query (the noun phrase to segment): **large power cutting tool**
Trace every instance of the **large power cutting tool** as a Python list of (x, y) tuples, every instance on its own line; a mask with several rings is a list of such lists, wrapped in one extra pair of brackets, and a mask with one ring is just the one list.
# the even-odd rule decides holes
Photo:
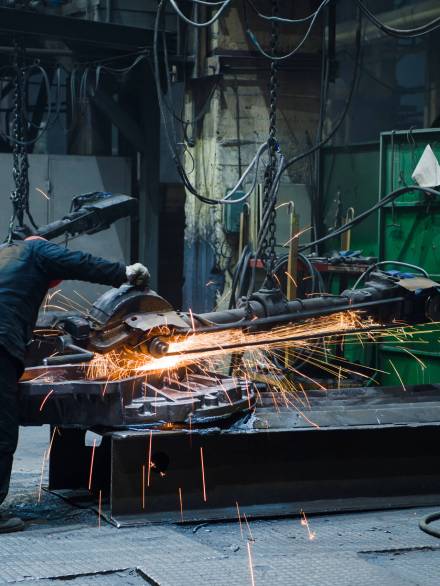
[[(373, 272), (363, 288), (346, 290), (340, 296), (325, 296), (287, 301), (279, 290), (257, 292), (235, 309), (199, 314), (177, 312), (167, 301), (151, 290), (140, 290), (127, 285), (108, 291), (96, 301), (87, 316), (46, 314), (37, 327), (46, 335), (36, 335), (30, 351), (30, 363), (22, 382), (23, 422), (30, 424), (48, 422), (52, 423), (86, 425), (121, 425), (150, 423), (159, 421), (179, 423), (191, 421), (211, 422), (253, 409), (257, 389), (254, 385), (217, 373), (198, 372), (198, 368), (170, 373), (159, 361), (173, 353), (173, 341), (187, 337), (239, 329), (245, 332), (263, 332), (278, 326), (340, 312), (358, 310), (382, 324), (412, 324), (438, 320), (440, 315), (440, 286), (428, 278)], [(147, 376), (142, 372), (130, 372), (116, 379), (97, 374), (89, 376), (87, 364), (95, 357), (125, 350), (158, 360), (158, 369)], [(239, 338), (229, 348), (238, 352), (244, 344)], [(213, 344), (199, 348), (198, 353), (215, 351)]]

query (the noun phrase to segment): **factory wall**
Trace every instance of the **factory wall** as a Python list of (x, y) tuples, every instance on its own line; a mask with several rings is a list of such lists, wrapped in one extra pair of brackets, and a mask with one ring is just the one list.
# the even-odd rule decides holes
[[(188, 120), (203, 108), (214, 83), (215, 88), (206, 114), (200, 124), (193, 128), (195, 146), (186, 153), (186, 169), (199, 192), (210, 197), (220, 197), (233, 187), (261, 144), (267, 139), (269, 107), (269, 62), (257, 53), (246, 37), (246, 26), (251, 26), (263, 47), (270, 46), (270, 25), (248, 14), (246, 25), (242, 12), (233, 7), (224, 17), (215, 23), (205, 38), (199, 38), (200, 51), (198, 56), (199, 78), (193, 82), (187, 96), (186, 111)], [(185, 267), (184, 303), (198, 311), (211, 309), (215, 302), (222, 306), (222, 296), (228, 296), (229, 271), (236, 260), (237, 235), (226, 234), (224, 226), (224, 209), (220, 206), (207, 206), (188, 193), (186, 198)], [(278, 95), (278, 128), (277, 137), (281, 152), (289, 156), (301, 151), (314, 140), (319, 115), (321, 30), (317, 26), (315, 32), (294, 59), (280, 65)], [(287, 183), (309, 183), (310, 163), (306, 162), (290, 169), (283, 180)], [(311, 12), (312, 2), (304, 1), (283, 5), (283, 11), (288, 17)], [(297, 33), (290, 29), (288, 34), (280, 34), (279, 54), (283, 54), (297, 43)], [(267, 13), (269, 3), (259, 2)], [(205, 294), (199, 295), (199, 290), (204, 288)]]
[[(102, 157), (63, 155), (29, 155), (30, 208), (37, 225), (41, 226), (60, 219), (69, 212), (72, 198), (83, 193), (98, 191), (107, 191), (130, 194), (131, 190), (130, 160), (123, 157)], [(82, 250), (112, 260), (126, 262), (130, 262), (130, 219), (126, 218), (117, 221), (105, 231), (91, 235), (85, 234), (67, 241), (68, 247), (74, 250)], [(13, 189), (12, 166), (12, 154), (0, 153), (0, 192), (3, 196), (0, 200), (0, 240), (4, 240), (8, 233), (9, 220), (12, 213), (12, 206), (8, 196)], [(60, 288), (67, 297), (82, 305), (83, 301), (75, 291), (91, 302), (109, 288), (105, 286), (75, 281), (65, 281)], [(66, 242), (63, 237), (55, 240), (61, 244)]]

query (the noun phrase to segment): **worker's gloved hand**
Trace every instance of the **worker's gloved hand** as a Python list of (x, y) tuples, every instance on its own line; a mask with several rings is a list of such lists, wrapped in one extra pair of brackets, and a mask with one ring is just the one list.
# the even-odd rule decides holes
[(150, 275), (149, 270), (145, 266), (140, 263), (136, 263), (126, 267), (126, 272), (127, 280), (130, 284), (141, 287), (145, 288), (149, 285)]

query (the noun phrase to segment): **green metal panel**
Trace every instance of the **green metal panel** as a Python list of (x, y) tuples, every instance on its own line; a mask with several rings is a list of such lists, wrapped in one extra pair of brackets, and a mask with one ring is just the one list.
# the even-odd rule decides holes
[[(352, 207), (356, 215), (373, 206), (377, 201), (379, 190), (380, 142), (375, 142), (365, 143), (334, 147), (323, 147), (321, 155), (321, 190), (323, 205), (324, 221), (326, 230), (331, 230), (335, 225), (338, 205), (342, 216), (337, 220), (339, 225), (345, 222), (347, 210)], [(377, 229), (377, 217), (373, 215), (357, 226), (352, 231), (350, 249), (355, 250), (361, 250), (364, 256), (378, 256)], [(360, 363), (366, 365), (375, 365), (374, 356), (375, 352), (371, 345), (366, 347), (356, 343), (346, 344), (344, 351), (345, 358), (352, 363)], [(353, 285), (357, 277), (349, 279), (343, 288), (339, 275), (333, 275), (329, 284), (329, 291), (333, 294), (339, 294), (344, 287)], [(326, 251), (330, 252), (342, 248), (340, 238), (329, 240), (326, 245)]]
[[(393, 260), (410, 263), (423, 267), (434, 280), (440, 280), (440, 201), (420, 193), (402, 195), (396, 202), (381, 209), (378, 228), (379, 254), (381, 260)], [(380, 194), (381, 198), (393, 190), (405, 185), (414, 184), (411, 176), (427, 144), (429, 144), (440, 160), (440, 131), (436, 129), (420, 129), (420, 130), (388, 132), (381, 134), (380, 165)], [(423, 343), (415, 341), (403, 344), (407, 351), (398, 347), (396, 343), (380, 347), (378, 354), (378, 368), (390, 373), (381, 375), (381, 384), (399, 384), (399, 378), (396, 374), (394, 368), (398, 371), (405, 384), (415, 384), (440, 381), (440, 358), (439, 333), (422, 336)], [(416, 358), (408, 354), (408, 349)], [(420, 361), (427, 367), (422, 368)]]
[[(412, 193), (401, 196), (396, 202), (381, 209), (379, 223), (379, 253), (381, 260), (395, 260), (423, 266), (430, 274), (433, 279), (440, 279), (440, 201), (420, 193)], [(440, 131), (436, 129), (423, 129), (419, 130), (381, 133), (381, 141), (380, 198), (401, 186), (414, 184), (411, 176), (427, 144), (430, 144), (435, 154), (440, 158)]]
[[(326, 147), (322, 149), (321, 162), (321, 192), (322, 196), (324, 220), (327, 230), (333, 229), (335, 222), (338, 203), (343, 213), (339, 223), (344, 223), (347, 210), (352, 207), (357, 215), (376, 203), (379, 191), (379, 142), (347, 145), (343, 147)], [(352, 230), (351, 245), (352, 250), (360, 249), (365, 256), (377, 256), (378, 252), (377, 237), (377, 218), (373, 215), (357, 226)], [(326, 250), (340, 249), (340, 238), (328, 241)]]
[[(414, 357), (409, 354), (400, 348), (393, 345), (380, 345), (378, 349), (378, 369), (382, 371), (380, 379), (381, 384), (386, 385), (395, 385), (402, 384), (406, 385), (436, 383), (440, 382), (440, 353), (432, 350), (421, 350), (414, 347), (409, 348), (405, 343), (405, 348), (409, 349), (411, 353)], [(428, 347), (433, 349), (438, 348), (438, 342), (436, 338), (435, 343), (426, 340)], [(397, 369), (399, 376), (395, 373)]]

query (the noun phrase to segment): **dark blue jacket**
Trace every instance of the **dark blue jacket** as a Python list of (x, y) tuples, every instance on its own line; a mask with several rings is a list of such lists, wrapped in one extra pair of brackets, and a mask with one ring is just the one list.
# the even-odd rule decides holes
[(78, 251), (73, 251), (50, 242), (39, 240), (21, 241), (10, 245), (6, 244), (0, 246), (0, 345), (23, 364), (27, 341), (30, 340), (37, 319), (40, 306), (48, 290), (50, 281), (59, 279), (66, 280), (80, 280), (117, 287), (126, 281), (126, 268), (122, 263), (109, 261)]

